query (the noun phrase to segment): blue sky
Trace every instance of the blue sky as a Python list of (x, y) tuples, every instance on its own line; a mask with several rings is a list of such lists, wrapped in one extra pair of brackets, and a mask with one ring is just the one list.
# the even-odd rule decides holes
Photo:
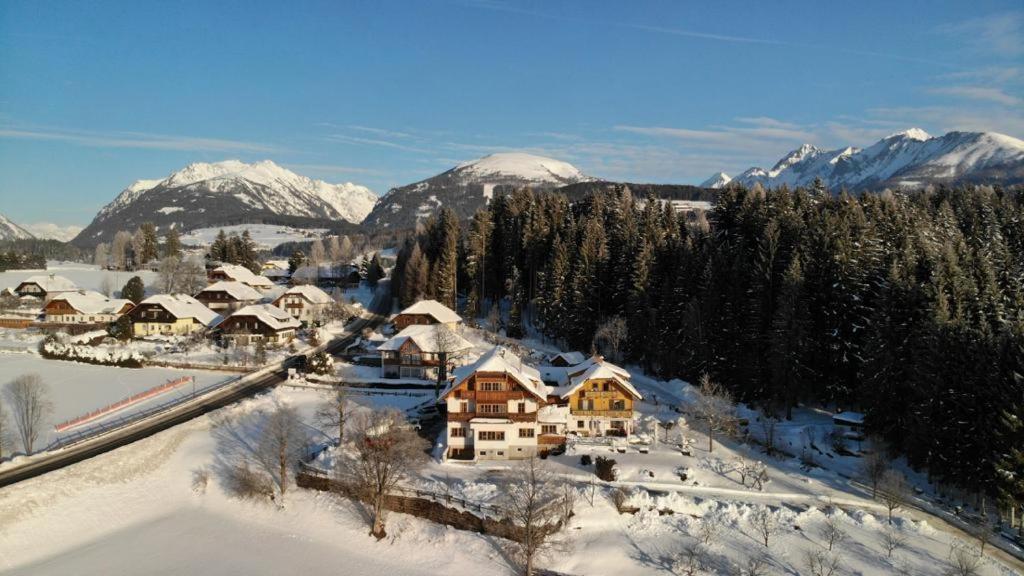
[(192, 161), (270, 159), (310, 177), (368, 185), (378, 193), (443, 171), (456, 163), (505, 149), (524, 149), (570, 161), (589, 174), (618, 180), (698, 183), (719, 169), (734, 174), (752, 165), (769, 165), (804, 141), (821, 146), (862, 145), (914, 125), (936, 134), (955, 129), (996, 131), (1024, 137), (1024, 12), (1019, 1), (925, 2), (507, 2), (499, 0), (461, 0), (442, 2), (16, 2), (0, 2), (0, 211), (16, 221), (85, 225), (99, 208), (135, 179), (162, 177)]

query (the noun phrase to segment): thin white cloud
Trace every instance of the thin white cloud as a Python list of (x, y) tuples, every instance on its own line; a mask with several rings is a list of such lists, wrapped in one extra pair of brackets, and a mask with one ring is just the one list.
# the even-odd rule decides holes
[(410, 152), (423, 153), (429, 152), (422, 148), (379, 138), (367, 138), (342, 134), (333, 134), (323, 137), (329, 141), (354, 145), (370, 145), (391, 148)]
[(1022, 102), (1021, 98), (1008, 94), (999, 88), (975, 86), (950, 86), (952, 87), (931, 88), (930, 92), (969, 99), (987, 101), (1009, 106), (1019, 106)]
[(99, 132), (47, 129), (4, 127), (0, 129), (0, 138), (55, 141), (92, 147), (107, 148), (130, 148), (187, 151), (246, 152), (282, 152), (280, 148), (264, 144), (236, 140), (131, 132)]
[(375, 169), (357, 167), (341, 165), (325, 164), (310, 164), (288, 163), (284, 166), (292, 170), (305, 171), (313, 171), (325, 173), (344, 174), (384, 175), (387, 173), (383, 171)]
[(1024, 11), (1012, 11), (983, 16), (956, 23), (943, 25), (936, 28), (937, 32), (954, 38), (979, 52), (1002, 56), (1015, 57), (1024, 54)]

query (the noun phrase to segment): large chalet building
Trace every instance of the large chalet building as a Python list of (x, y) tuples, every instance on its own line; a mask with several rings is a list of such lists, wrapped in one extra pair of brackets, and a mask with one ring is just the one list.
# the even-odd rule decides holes
[(448, 368), (444, 375), (448, 374), (450, 369), (463, 364), (462, 360), (467, 352), (472, 349), (473, 345), (448, 327), (437, 324), (429, 325), (410, 325), (376, 348), (381, 353), (381, 377), (386, 378), (410, 378), (432, 380), (437, 380), (442, 362), (445, 362)]
[(229, 264), (224, 264), (210, 271), (208, 275), (208, 279), (211, 284), (222, 281), (231, 281), (240, 282), (262, 292), (266, 292), (274, 287), (274, 283), (267, 277), (255, 274), (249, 269), (239, 265)]
[(62, 276), (51, 274), (46, 275), (38, 275), (30, 277), (21, 283), (14, 289), (14, 293), (21, 297), (29, 296), (48, 301), (59, 295), (80, 290), (72, 281)]
[(454, 379), (441, 396), (447, 410), (447, 458), (459, 460), (486, 460), (527, 458), (538, 452), (538, 437), (540, 430), (537, 413), (547, 404), (548, 387), (541, 381), (539, 373), (503, 347), (495, 347), (472, 364), (456, 369)]
[(53, 297), (43, 308), (44, 318), (47, 323), (60, 324), (107, 324), (115, 321), (123, 315), (129, 312), (135, 307), (134, 303), (126, 299), (112, 299), (94, 291), (81, 290), (76, 292), (63, 292)]
[(567, 370), (568, 381), (556, 389), (559, 403), (567, 403), (569, 410), (568, 432), (583, 436), (630, 436), (634, 431), (634, 403), (643, 399), (631, 382), (629, 372), (597, 355)]
[(145, 299), (130, 311), (128, 315), (132, 322), (132, 332), (135, 337), (158, 336), (182, 336), (203, 331), (217, 324), (222, 319), (219, 315), (191, 296), (184, 294), (159, 294)]
[(200, 291), (194, 298), (212, 310), (222, 314), (237, 310), (248, 305), (259, 303), (263, 296), (260, 292), (248, 285), (237, 281), (218, 281)]
[(290, 341), (296, 336), (296, 330), (301, 327), (301, 323), (281, 308), (268, 304), (259, 304), (243, 307), (221, 322), (218, 328), (224, 341), (238, 345), (247, 345), (261, 341), (269, 343), (285, 343)]
[(289, 313), (292, 317), (309, 326), (321, 321), (329, 307), (333, 304), (332, 298), (320, 288), (310, 285), (298, 285), (290, 288), (274, 301), (273, 304)]
[(412, 325), (420, 325), (443, 324), (455, 329), (462, 321), (461, 317), (454, 311), (435, 300), (421, 300), (401, 311), (392, 318), (395, 329), (400, 331)]

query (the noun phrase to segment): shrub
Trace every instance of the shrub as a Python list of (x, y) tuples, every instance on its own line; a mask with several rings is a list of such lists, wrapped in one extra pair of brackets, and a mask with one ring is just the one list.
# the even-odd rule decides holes
[(583, 456), (582, 454), (580, 461), (581, 465), (586, 466), (590, 466), (592, 463), (592, 459), (590, 455), (588, 454), (584, 454)]
[(599, 455), (596, 460), (595, 474), (602, 480), (608, 482), (616, 480), (617, 476), (616, 463), (615, 459), (605, 458)]
[(248, 464), (242, 463), (234, 466), (228, 470), (226, 481), (228, 491), (238, 497), (245, 499), (273, 499), (274, 491), (272, 480), (265, 475), (250, 468)]

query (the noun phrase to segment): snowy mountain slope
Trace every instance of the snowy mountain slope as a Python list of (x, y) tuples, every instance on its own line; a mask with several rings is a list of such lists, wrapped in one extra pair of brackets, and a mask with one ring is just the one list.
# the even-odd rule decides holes
[(700, 185), (701, 188), (719, 189), (725, 187), (733, 179), (724, 172), (720, 172), (714, 175), (713, 175), (702, 183)]
[(889, 136), (864, 149), (849, 147), (828, 151), (806, 144), (788, 154), (769, 170), (757, 167), (751, 168), (736, 177), (735, 181), (747, 186), (759, 183), (765, 186), (807, 186), (819, 177), (833, 192), (843, 188), (856, 191), (889, 187), (914, 186), (943, 182), (970, 182), (993, 181), (1015, 183), (1024, 181), (1024, 141), (1003, 134), (984, 132), (953, 132), (934, 138), (921, 129), (913, 128)]
[(0, 240), (11, 240), (33, 238), (34, 236), (29, 232), (6, 217), (2, 214), (0, 214)]
[(36, 223), (26, 224), (22, 227), (30, 232), (34, 237), (42, 239), (52, 239), (67, 243), (83, 230), (81, 226), (73, 225), (62, 226), (51, 222), (38, 222)]
[(272, 215), (329, 220), (342, 220), (357, 224), (363, 220), (375, 203), (378, 197), (367, 188), (352, 183), (332, 184), (299, 175), (268, 160), (247, 164), (234, 159), (222, 162), (191, 164), (161, 180), (139, 180), (129, 186), (99, 212), (93, 221), (76, 239), (76, 243), (86, 245), (110, 240), (118, 230), (132, 230), (144, 222), (151, 221), (163, 231), (172, 227), (184, 230), (237, 222), (242, 219)]
[(477, 160), (463, 163), (439, 175), (408, 185), (392, 189), (382, 197), (363, 223), (372, 228), (407, 228), (434, 213), (444, 205), (454, 209), (460, 218), (468, 218), (491, 199), (496, 189), (505, 190), (528, 187), (540, 190), (551, 190), (565, 185), (594, 180), (572, 165), (563, 161), (520, 152), (493, 154)]

